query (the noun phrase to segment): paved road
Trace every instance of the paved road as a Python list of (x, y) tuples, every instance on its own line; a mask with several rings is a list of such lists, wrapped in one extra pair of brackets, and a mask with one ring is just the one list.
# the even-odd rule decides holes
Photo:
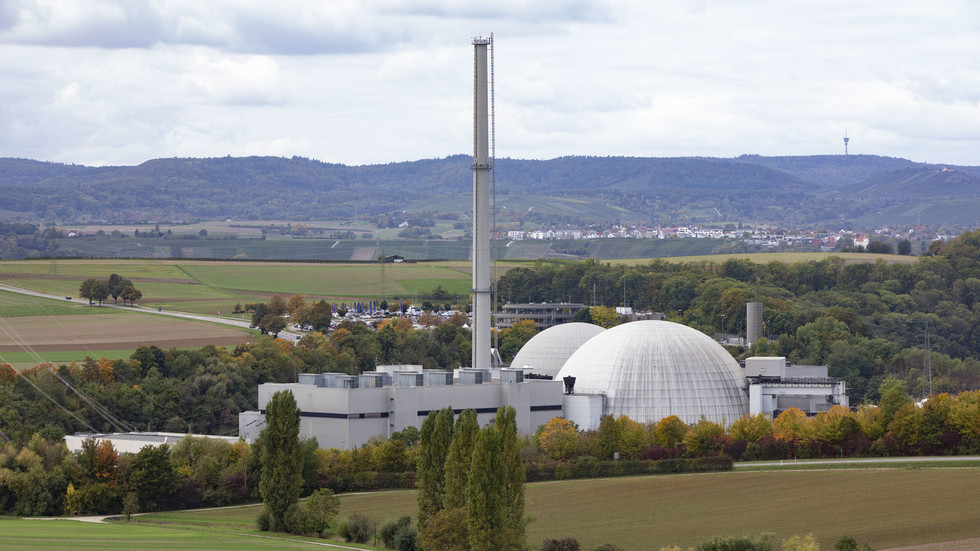
[(980, 461), (980, 456), (936, 456), (934, 457), (899, 457), (869, 458), (806, 460), (792, 460), (757, 462), (736, 462), (734, 467), (781, 466), (799, 465), (842, 464), (862, 464), (918, 462), (946, 462), (969, 461)]
[[(231, 319), (208, 315), (164, 310), (140, 306), (125, 306), (116, 304), (104, 303), (94, 307), (119, 309), (127, 311), (136, 311), (153, 314), (222, 324), (236, 327), (249, 328), (251, 323), (245, 320)], [(48, 299), (60, 300), (77, 304), (88, 305), (87, 299), (71, 298), (33, 291), (5, 284), (0, 284), (0, 290)], [(297, 340), (304, 334), (288, 331), (279, 332), (279, 337), (292, 342)]]

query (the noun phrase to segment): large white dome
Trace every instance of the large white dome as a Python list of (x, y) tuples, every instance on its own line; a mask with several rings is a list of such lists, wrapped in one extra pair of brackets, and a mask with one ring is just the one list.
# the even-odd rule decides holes
[(602, 394), (606, 396), (604, 413), (618, 417), (625, 415), (638, 422), (655, 422), (669, 415), (676, 415), (686, 423), (696, 423), (702, 415), (709, 420), (728, 426), (748, 411), (747, 382), (741, 367), (722, 346), (706, 335), (685, 325), (664, 321), (637, 321), (614, 327), (592, 338), (571, 355), (556, 377), (575, 376), (575, 394)]
[(511, 363), (511, 368), (530, 368), (531, 373), (554, 377), (573, 353), (586, 342), (596, 335), (605, 331), (601, 326), (585, 323), (574, 322), (557, 325), (544, 330), (533, 337), (519, 350)]

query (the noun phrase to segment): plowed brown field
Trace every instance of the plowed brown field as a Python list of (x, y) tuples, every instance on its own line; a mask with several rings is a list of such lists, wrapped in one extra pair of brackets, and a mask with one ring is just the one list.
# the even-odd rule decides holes
[(110, 314), (59, 317), (31, 316), (6, 319), (0, 334), (0, 351), (17, 351), (28, 347), (38, 351), (104, 350), (109, 349), (134, 349), (140, 345), (155, 345), (161, 348), (186, 348), (201, 347), (209, 344), (220, 345), (233, 345), (249, 341), (254, 337), (248, 330), (214, 324), (146, 315)]

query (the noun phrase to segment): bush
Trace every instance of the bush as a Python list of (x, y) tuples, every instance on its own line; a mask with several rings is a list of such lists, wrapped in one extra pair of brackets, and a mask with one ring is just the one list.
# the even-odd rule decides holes
[(775, 536), (772, 534), (762, 534), (756, 537), (743, 536), (725, 537), (716, 537), (700, 544), (695, 549), (695, 551), (773, 551), (775, 548)]
[(575, 474), (575, 470), (573, 469), (572, 465), (566, 462), (560, 462), (555, 465), (554, 472), (554, 477), (556, 480), (560, 480), (573, 478)]
[(338, 527), (338, 535), (344, 538), (346, 542), (361, 543), (366, 543), (374, 533), (374, 527), (372, 522), (366, 516), (355, 513), (350, 516), (346, 522), (342, 523)]
[(580, 545), (575, 538), (551, 539), (550, 538), (544, 540), (542, 545), (539, 551), (580, 551)]
[(623, 551), (623, 549), (613, 544), (609, 543), (605, 543), (594, 549), (593, 551)]
[(271, 526), (271, 516), (269, 511), (264, 505), (256, 518), (256, 524), (257, 528), (261, 531), (269, 531)]
[(599, 460), (594, 457), (589, 456), (585, 456), (579, 458), (575, 465), (573, 476), (577, 478), (585, 478), (594, 477), (599, 475)]
[(410, 525), (406, 525), (399, 528), (394, 535), (394, 548), (398, 551), (415, 551), (418, 549), (417, 538), (417, 530)]
[(731, 471), (734, 467), (734, 462), (732, 458), (723, 454), (722, 456), (709, 456), (696, 458), (690, 461), (691, 471), (696, 472)]
[(340, 502), (330, 489), (318, 489), (308, 498), (301, 511), (300, 518), (300, 523), (293, 532), (308, 535), (321, 536), (327, 529), (339, 510)]
[(395, 548), (395, 538), (396, 534), (401, 528), (411, 525), (411, 517), (407, 516), (403, 516), (396, 521), (389, 521), (382, 524), (378, 531), (378, 535), (385, 548)]

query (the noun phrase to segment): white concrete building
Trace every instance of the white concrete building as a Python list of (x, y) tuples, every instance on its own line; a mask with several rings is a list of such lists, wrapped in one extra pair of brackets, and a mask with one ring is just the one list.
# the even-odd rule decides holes
[(238, 441), (238, 437), (162, 432), (129, 432), (127, 433), (77, 433), (65, 436), (65, 443), (70, 451), (76, 454), (82, 452), (82, 443), (87, 439), (92, 438), (98, 442), (105, 441), (110, 442), (116, 451), (123, 454), (135, 454), (147, 446), (157, 446), (165, 444), (174, 446), (186, 437), (205, 438), (225, 441), (232, 444)]
[[(315, 437), (322, 448), (352, 449), (365, 444), (373, 438), (388, 438), (393, 433), (411, 426), (419, 428), (431, 411), (452, 407), (457, 414), (466, 409), (475, 409), (481, 426), (490, 423), (500, 406), (511, 406), (516, 410), (517, 429), (523, 434), (533, 434), (537, 427), (562, 414), (562, 385), (560, 381), (544, 380), (523, 380), (523, 370), (500, 369), (500, 380), (491, 380), (489, 370), (461, 369), (456, 381), (448, 371), (394, 370), (390, 383), (383, 386), (359, 386), (365, 375), (355, 377), (339, 374), (305, 375), (300, 383), (281, 384), (267, 383), (258, 387), (258, 411), (244, 412), (239, 416), (239, 435), (250, 442), (255, 441), (264, 426), (265, 407), (277, 391), (287, 390), (292, 393), (301, 412), (300, 438)], [(383, 374), (370, 376), (384, 380)]]
[(761, 412), (771, 417), (794, 406), (811, 416), (826, 411), (835, 405), (849, 406), (845, 382), (841, 379), (829, 378), (827, 366), (798, 366), (788, 365), (784, 357), (754, 357), (745, 359), (745, 374), (749, 384), (749, 413), (754, 415)]

